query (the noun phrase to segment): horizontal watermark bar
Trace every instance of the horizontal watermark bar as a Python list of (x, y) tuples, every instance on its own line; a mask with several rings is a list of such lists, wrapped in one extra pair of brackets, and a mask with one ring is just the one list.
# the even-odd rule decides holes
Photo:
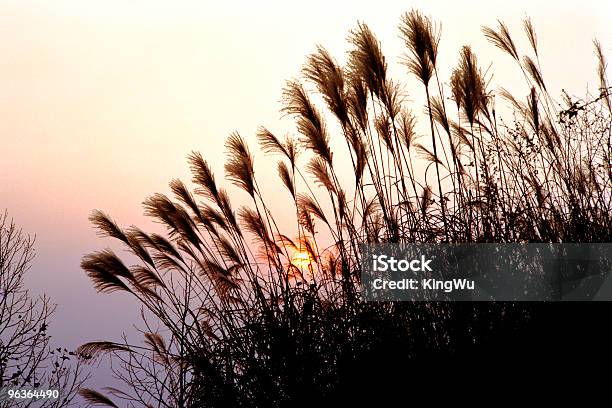
[(562, 244), (516, 243), (494, 244), (490, 243), (476, 244), (360, 244), (362, 265), (361, 276), (362, 293), (366, 301), (612, 301), (612, 243)]

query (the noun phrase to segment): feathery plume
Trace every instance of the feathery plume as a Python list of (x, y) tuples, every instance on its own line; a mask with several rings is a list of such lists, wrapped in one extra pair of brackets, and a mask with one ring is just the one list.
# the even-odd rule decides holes
[(355, 48), (349, 52), (348, 64), (350, 75), (356, 80), (361, 80), (373, 94), (382, 99), (386, 77), (387, 64), (380, 48), (380, 43), (365, 23), (358, 22), (357, 28), (350, 31), (348, 40)]
[(178, 179), (173, 179), (169, 185), (171, 189), (177, 200), (178, 200), (191, 209), (195, 216), (197, 220), (202, 220), (202, 215), (193, 195), (191, 193), (187, 188), (183, 182)]
[(362, 131), (366, 131), (368, 123), (368, 93), (363, 80), (360, 78), (351, 78), (347, 98), (348, 110), (351, 116), (356, 122), (358, 124)]
[(151, 242), (158, 251), (164, 254), (166, 254), (182, 262), (184, 261), (181, 255), (171, 242), (161, 235), (155, 233), (150, 235)]
[(110, 237), (115, 238), (129, 245), (128, 239), (124, 232), (108, 215), (103, 212), (99, 210), (94, 210), (88, 218), (91, 223), (95, 226), (98, 231), (98, 235), (104, 237)]
[(101, 393), (97, 391), (90, 389), (86, 388), (81, 388), (78, 393), (88, 402), (93, 405), (99, 405), (117, 408), (119, 407), (113, 403), (114, 402)]
[(145, 342), (153, 352), (158, 360), (166, 365), (170, 365), (170, 361), (166, 344), (163, 338), (157, 333), (152, 333), (148, 332), (144, 334)]
[(497, 47), (506, 52), (513, 58), (520, 63), (519, 56), (515, 45), (511, 37), (508, 29), (506, 25), (500, 20), (498, 20), (498, 31), (486, 26), (482, 26), (482, 31), (486, 38), (493, 44)]
[(458, 144), (466, 146), (473, 151), (474, 147), (471, 141), (467, 136), (472, 134), (469, 130), (461, 126), (456, 122), (452, 121), (451, 124), (453, 137), (456, 139)]
[(225, 218), (227, 225), (231, 227), (232, 231), (241, 236), (241, 231), (238, 225), (237, 221), (236, 216), (232, 208), (231, 202), (227, 193), (223, 188), (219, 192), (219, 203), (218, 205), (222, 212)]
[(546, 87), (544, 83), (543, 78), (538, 68), (532, 59), (528, 56), (524, 56), (523, 63), (524, 67), (530, 75), (535, 82), (541, 89), (546, 90)]
[(277, 244), (287, 247), (293, 251), (298, 251), (300, 250), (298, 246), (292, 239), (287, 236), (283, 234), (279, 234), (276, 240)]
[(169, 230), (169, 234), (171, 238), (180, 237), (186, 240), (196, 247), (200, 248), (201, 242), (197, 232), (197, 228), (194, 222), (185, 209), (181, 205), (174, 203), (165, 195), (157, 193), (146, 199), (143, 203), (145, 215), (155, 218), (165, 225)]
[(317, 183), (325, 187), (328, 191), (332, 192), (336, 192), (335, 186), (329, 173), (328, 168), (326, 162), (319, 157), (313, 157), (306, 166), (306, 170), (313, 175)]
[(119, 278), (122, 277), (134, 282), (134, 278), (129, 270), (110, 248), (106, 250), (95, 252), (85, 256), (81, 262), (81, 267), (93, 282), (94, 286), (99, 292), (106, 293), (111, 293), (118, 290), (130, 291), (126, 284)]
[(463, 91), (462, 90), (462, 83), (461, 74), (460, 70), (454, 69), (451, 75), (450, 81), (452, 98), (455, 102), (458, 110), (459, 108), (460, 110)]
[(76, 351), (76, 355), (80, 358), (88, 360), (95, 359), (100, 355), (106, 353), (120, 351), (127, 352), (132, 351), (127, 347), (120, 344), (108, 341), (95, 341), (86, 343), (78, 347)]
[(389, 119), (386, 115), (382, 114), (375, 118), (374, 123), (376, 131), (378, 135), (385, 145), (389, 151), (393, 152), (394, 150), (392, 135)]
[(254, 197), (255, 189), (253, 158), (243, 138), (237, 132), (233, 132), (224, 143), (227, 150), (228, 159), (225, 165), (226, 177), (237, 186), (243, 189), (252, 197)]
[(135, 266), (131, 268), (131, 272), (135, 279), (138, 284), (146, 288), (153, 286), (157, 286), (166, 287), (166, 286), (163, 282), (158, 276), (155, 272), (148, 268), (143, 266)]
[(201, 204), (200, 207), (200, 213), (201, 213), (206, 225), (215, 224), (224, 230), (227, 230), (227, 224), (224, 215), (220, 212), (207, 204)]
[(315, 233), (315, 227), (314, 220), (310, 213), (307, 209), (302, 206), (298, 205), (298, 221), (301, 226), (313, 237)]
[(269, 153), (278, 153), (283, 155), (288, 158), (290, 158), (290, 155), (285, 145), (271, 132), (265, 127), (262, 126), (258, 128), (257, 137), (259, 141), (261, 147), (264, 152)]
[(440, 37), (440, 34), (429, 18), (423, 15), (418, 10), (413, 10), (402, 15), (400, 26), (400, 31), (403, 39), (410, 53), (406, 64), (411, 72), (421, 80), (423, 84), (427, 86), (433, 75), (436, 65), (437, 54)]
[(442, 166), (445, 167), (441, 160), (432, 152), (426, 147), (419, 143), (416, 143), (415, 146), (416, 151), (418, 152), (420, 156), (424, 158), (427, 162), (433, 163), (437, 163)]
[(153, 260), (150, 255), (146, 248), (146, 242), (143, 241), (141, 234), (145, 235), (143, 232), (134, 227), (131, 227), (125, 231), (125, 234), (128, 239), (130, 250), (143, 261), (152, 267), (155, 267)]
[(238, 251), (230, 241), (225, 237), (220, 237), (217, 243), (219, 250), (220, 254), (227, 260), (232, 262), (237, 265), (241, 264), (243, 263)]
[(528, 16), (527, 18), (524, 19), (523, 24), (524, 29), (528, 39), (537, 58), (538, 57), (539, 57), (538, 53), (537, 42), (537, 38), (536, 33), (531, 20)]
[(315, 53), (311, 54), (303, 68), (302, 72), (307, 79), (316, 85), (331, 112), (333, 112), (343, 126), (348, 125), (348, 109), (345, 98), (345, 89), (344, 74), (342, 70), (336, 63), (332, 57), (326, 49), (319, 45)]
[(277, 168), (279, 176), (283, 184), (288, 190), (295, 201), (295, 187), (290, 173), (285, 163), (279, 160)]
[(593, 42), (595, 49), (595, 53), (597, 57), (598, 61), (598, 68), (597, 70), (600, 83), (600, 91), (603, 98), (610, 112), (612, 113), (612, 103), (610, 97), (610, 90), (607, 83), (606, 72), (607, 65), (606, 60), (604, 56), (601, 44), (597, 39), (594, 39)]
[(193, 177), (193, 182), (201, 188), (196, 189), (196, 193), (201, 194), (207, 198), (217, 203), (219, 202), (219, 194), (214, 175), (207, 162), (202, 158), (201, 153), (193, 151), (188, 157), (188, 159)]
[(329, 140), (324, 121), (320, 114), (312, 103), (305, 90), (302, 84), (295, 81), (289, 81), (283, 92), (283, 97), (285, 106), (282, 110), (288, 114), (296, 116), (298, 131), (304, 136), (299, 140), (306, 148), (311, 150), (325, 160), (331, 165), (332, 161), (332, 153), (329, 144)]
[(518, 101), (516, 99), (507, 89), (503, 88), (501, 88), (499, 92), (500, 96), (512, 104), (515, 110), (521, 113), (521, 115), (525, 115), (525, 113), (527, 110), (526, 106)]
[(416, 119), (414, 115), (410, 111), (406, 110), (402, 110), (399, 116), (399, 120), (398, 131), (400, 140), (409, 151), (416, 138), (415, 129), (416, 123)]
[(266, 243), (270, 241), (268, 234), (268, 231), (262, 219), (258, 213), (254, 210), (248, 207), (244, 206), (239, 209), (238, 215), (245, 229), (246, 230), (257, 237), (263, 242)]
[(423, 189), (420, 199), (420, 209), (423, 217), (426, 217), (427, 210), (430, 205), (431, 206), (433, 193), (431, 187), (427, 184)]
[(443, 128), (447, 134), (451, 135), (449, 122), (443, 105), (441, 99), (438, 97), (433, 97), (431, 102), (432, 114), (435, 122), (439, 124)]
[(383, 103), (386, 109), (387, 113), (391, 120), (393, 120), (397, 117), (401, 110), (401, 107), (404, 96), (401, 89), (400, 84), (389, 79), (385, 82), (384, 87), (385, 92), (383, 98)]
[(454, 79), (452, 83), (454, 84), (453, 93), (460, 101), (458, 105), (462, 107), (465, 114), (470, 124), (474, 124), (478, 114), (486, 110), (486, 101), (485, 84), (480, 70), (478, 67), (476, 57), (469, 46), (463, 46), (460, 55), (459, 65), (453, 72)]
[(302, 210), (306, 212), (307, 214), (311, 214), (318, 218), (326, 224), (330, 225), (322, 210), (313, 198), (305, 194), (298, 194), (298, 207)]

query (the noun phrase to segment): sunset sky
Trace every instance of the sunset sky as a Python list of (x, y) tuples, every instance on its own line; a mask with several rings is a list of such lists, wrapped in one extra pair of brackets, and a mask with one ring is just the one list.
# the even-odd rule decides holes
[[(461, 44), (472, 44), (485, 70), (491, 62), (492, 88), (522, 86), (520, 74), (509, 58), (482, 38), (480, 25), (495, 25), (497, 17), (507, 22), (522, 50), (527, 51), (520, 20), (530, 15), (538, 33), (542, 67), (552, 95), (559, 95), (562, 87), (577, 97), (597, 90), (592, 39), (598, 37), (609, 61), (612, 56), (612, 3), (606, 0), (554, 1), (318, 1), (229, 1), (225, 2), (129, 0), (84, 1), (80, 0), (0, 1), (0, 212), (5, 208), (25, 232), (37, 235), (37, 254), (29, 282), (35, 293), (46, 292), (59, 307), (50, 329), (58, 343), (72, 347), (95, 339), (118, 339), (138, 321), (139, 310), (122, 294), (97, 295), (79, 266), (82, 255), (109, 245), (98, 238), (86, 219), (90, 211), (97, 208), (108, 212), (122, 225), (152, 226), (143, 220), (141, 203), (148, 194), (168, 191), (167, 184), (172, 178), (190, 179), (185, 158), (191, 150), (200, 150), (222, 179), (223, 139), (236, 129), (250, 141), (255, 152), (255, 130), (262, 124), (281, 134), (292, 129), (288, 120), (280, 120), (280, 96), (285, 81), (298, 76), (302, 63), (318, 42), (326, 47), (342, 62), (348, 33), (358, 20), (366, 22), (382, 42), (392, 76), (406, 84), (407, 101), (415, 101), (414, 111), (422, 111), (418, 102), (422, 91), (397, 61), (404, 51), (396, 29), (401, 14), (415, 6), (442, 24), (440, 64), (447, 68), (455, 64)], [(279, 190), (277, 180), (267, 175), (272, 168), (260, 153), (255, 153), (256, 173), (268, 194)], [(291, 212), (280, 201), (272, 199), (272, 211)]]

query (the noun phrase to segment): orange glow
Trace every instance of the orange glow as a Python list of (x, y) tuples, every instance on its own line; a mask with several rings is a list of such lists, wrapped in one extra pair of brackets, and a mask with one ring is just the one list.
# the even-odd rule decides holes
[(303, 270), (305, 269), (309, 269), (311, 265), (313, 260), (308, 252), (304, 250), (299, 250), (301, 251), (296, 251), (293, 255), (291, 259), (291, 264)]

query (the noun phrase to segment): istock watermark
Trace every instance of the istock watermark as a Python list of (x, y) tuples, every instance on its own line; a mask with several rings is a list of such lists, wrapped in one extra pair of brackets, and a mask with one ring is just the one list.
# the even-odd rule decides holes
[(362, 292), (366, 301), (578, 301), (612, 301), (612, 244), (524, 244), (387, 244), (361, 245), (361, 265)]
[(373, 270), (376, 271), (384, 272), (388, 270), (405, 272), (409, 270), (415, 271), (432, 271), (429, 265), (432, 260), (427, 258), (422, 254), (420, 261), (419, 259), (408, 260), (404, 259), (397, 259), (392, 256), (382, 255), (373, 255)]

